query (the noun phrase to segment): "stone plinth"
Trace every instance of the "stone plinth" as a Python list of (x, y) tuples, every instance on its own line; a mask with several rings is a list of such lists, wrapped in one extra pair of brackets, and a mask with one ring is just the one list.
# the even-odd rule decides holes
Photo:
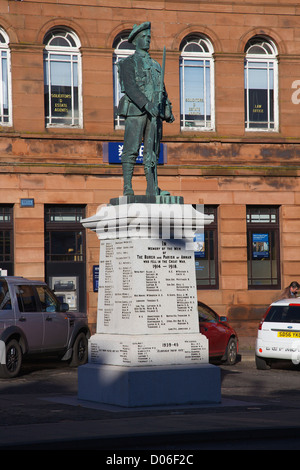
[(220, 370), (208, 363), (208, 339), (199, 332), (193, 241), (194, 233), (203, 230), (204, 218), (191, 207), (177, 204), (122, 204), (118, 206), (105, 206), (92, 218), (86, 220), (82, 223), (96, 232), (100, 241), (99, 279), (97, 325), (97, 330), (89, 342), (89, 363), (79, 368), (78, 398), (123, 406), (147, 406), (161, 404), (215, 402), (220, 402)]
[(96, 402), (127, 407), (156, 406), (181, 405), (211, 403), (217, 403), (221, 402), (220, 383), (220, 370), (211, 364), (202, 364), (186, 366), (179, 365), (169, 366), (129, 367), (89, 364), (79, 367), (78, 394), (80, 399)]

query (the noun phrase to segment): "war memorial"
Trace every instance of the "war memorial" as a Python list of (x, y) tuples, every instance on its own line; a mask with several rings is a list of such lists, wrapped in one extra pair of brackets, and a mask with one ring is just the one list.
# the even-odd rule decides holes
[[(119, 113), (125, 117), (125, 131), (122, 161), (124, 188), (123, 195), (100, 207), (95, 215), (83, 221), (83, 225), (97, 234), (100, 244), (97, 332), (89, 340), (89, 362), (78, 369), (78, 399), (126, 407), (181, 405), (195, 403), (217, 403), (221, 401), (220, 369), (208, 363), (208, 339), (199, 332), (194, 256), (197, 243), (200, 248), (204, 226), (210, 222), (209, 217), (204, 217), (203, 208), (184, 204), (184, 199), (159, 188), (157, 178), (157, 162), (163, 121), (173, 122), (174, 118), (164, 83), (165, 52), (162, 66), (150, 57), (151, 24), (147, 22), (134, 26), (128, 40), (133, 42), (136, 52), (119, 64), (119, 76), (123, 95), (119, 107)], [(133, 168), (142, 142), (144, 146), (143, 162), (147, 186), (146, 195), (135, 195), (132, 185)]]

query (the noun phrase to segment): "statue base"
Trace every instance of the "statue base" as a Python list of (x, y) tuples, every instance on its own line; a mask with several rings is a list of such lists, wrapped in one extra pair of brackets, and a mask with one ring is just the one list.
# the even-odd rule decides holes
[(110, 205), (100, 208), (96, 215), (83, 221), (84, 226), (95, 231), (100, 241), (98, 302), (96, 334), (89, 339), (89, 362), (78, 369), (78, 399), (105, 404), (130, 407), (180, 405), (207, 403), (219, 403), (221, 399), (221, 380), (219, 368), (209, 364), (208, 339), (199, 331), (193, 238), (196, 230), (202, 230), (205, 222), (205, 216), (190, 205), (185, 206), (180, 196), (174, 204), (162, 203), (173, 196), (157, 196), (153, 202), (150, 196), (124, 196), (111, 201)]
[(221, 383), (220, 370), (215, 366), (207, 364), (161, 366), (133, 367), (115, 366), (89, 363), (78, 368), (78, 399), (94, 402), (127, 407), (185, 405), (192, 404), (221, 403)]
[(148, 204), (184, 204), (184, 199), (182, 196), (160, 195), (156, 196), (144, 195), (131, 195), (127, 196), (122, 196), (115, 198), (110, 199), (110, 205), (133, 204), (137, 203)]

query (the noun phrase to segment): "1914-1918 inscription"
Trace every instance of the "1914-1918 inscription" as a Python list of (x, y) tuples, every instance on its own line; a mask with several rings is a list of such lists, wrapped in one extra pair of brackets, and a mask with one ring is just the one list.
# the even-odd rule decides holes
[(99, 279), (98, 333), (128, 334), (199, 333), (194, 267), (194, 256), (192, 251), (186, 251), (183, 244), (160, 240), (104, 240), (101, 245), (100, 272), (104, 270), (106, 274), (103, 279)]

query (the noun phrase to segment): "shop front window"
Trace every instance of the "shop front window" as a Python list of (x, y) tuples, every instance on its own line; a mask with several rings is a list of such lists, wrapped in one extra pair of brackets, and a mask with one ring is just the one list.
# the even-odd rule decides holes
[(249, 206), (247, 209), (247, 227), (248, 275), (248, 285), (249, 289), (276, 289), (280, 288), (280, 263), (279, 240), (279, 211), (277, 207), (259, 207)]

